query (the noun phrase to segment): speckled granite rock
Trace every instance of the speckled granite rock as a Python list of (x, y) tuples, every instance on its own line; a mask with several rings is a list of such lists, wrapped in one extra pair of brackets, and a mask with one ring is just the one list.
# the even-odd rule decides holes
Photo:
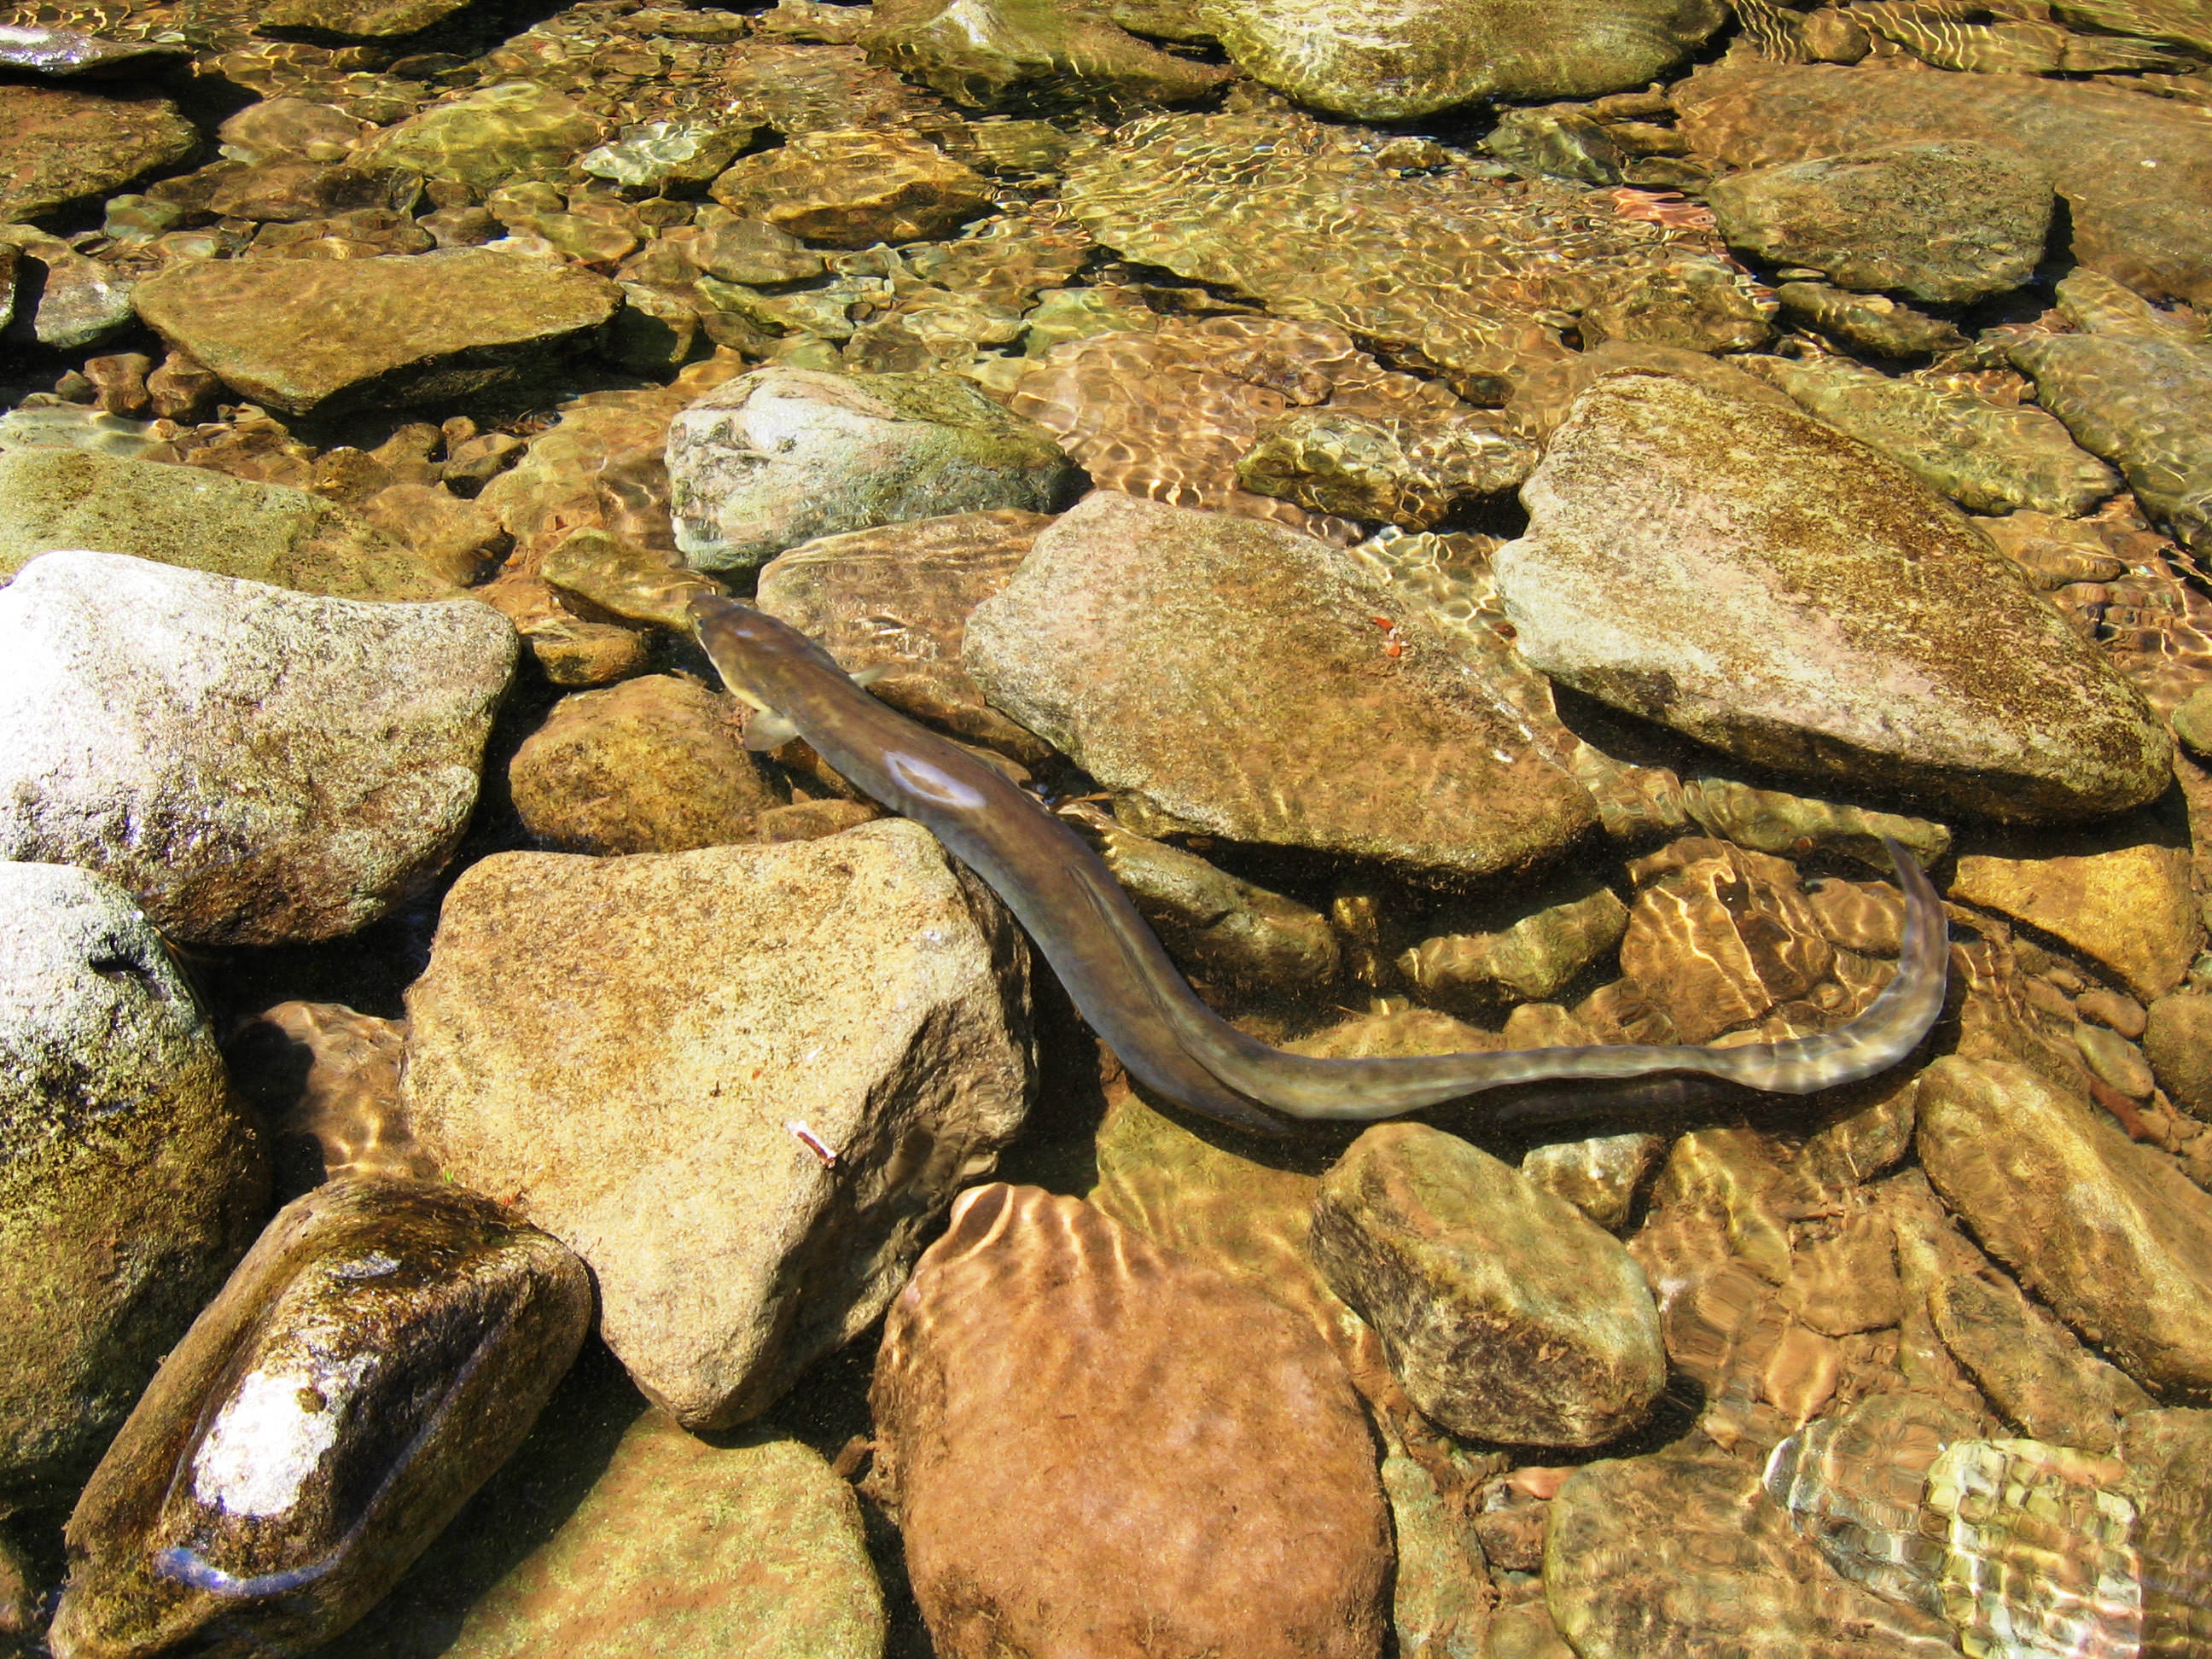
[(1552, 1503), (1544, 1553), (1544, 1588), (1552, 1616), (1582, 1659), (1687, 1659), (1723, 1650), (1752, 1659), (1936, 1659), (1954, 1651), (1948, 1626), (1927, 1614), (1879, 1598), (1840, 1577), (1760, 1486), (1758, 1464), (1677, 1450), (1636, 1459), (1595, 1462), (1574, 1473)]
[(1775, 265), (1812, 266), (1846, 289), (1894, 290), (1928, 303), (1961, 303), (2020, 287), (2041, 260), (2055, 199), (2045, 173), (2008, 150), (1966, 141), (1900, 144), (1739, 173), (1714, 182), (1706, 198), (1729, 243)]
[(231, 1094), (209, 1021), (152, 927), (121, 890), (89, 872), (57, 865), (0, 862), (0, 1310), (12, 1333), (0, 1350), (0, 1508), (69, 1501), (160, 1362), (246, 1246), (265, 1212), (268, 1168), (254, 1126)]
[(511, 391), (556, 380), (573, 351), (612, 316), (623, 300), (617, 286), (586, 270), (483, 248), (459, 248), (416, 256), (336, 260), (208, 261), (179, 263), (139, 285), (134, 297), (140, 316), (176, 349), (188, 353), (243, 396), (289, 413), (328, 415), (396, 404), (441, 402), (496, 388)]
[(1421, 1411), (1461, 1436), (1514, 1443), (1583, 1447), (1611, 1441), (1644, 1420), (1666, 1380), (1658, 1315), (1642, 1271), (1618, 1242), (1571, 1206), (1463, 1140), (1422, 1124), (1389, 1123), (1367, 1129), (1323, 1178), (1315, 1202), (1310, 1250), (1330, 1285), (1378, 1331), (1395, 1371)]
[(0, 846), (11, 856), (82, 862), (117, 879), (173, 938), (209, 944), (265, 944), (333, 938), (366, 926), (433, 877), (458, 842), (473, 805), (490, 718), (514, 668), (517, 644), (507, 621), (475, 600), (403, 605), (332, 599), (101, 552), (43, 554), (0, 592)]
[(978, 108), (1043, 108), (1093, 102), (1107, 105), (1176, 103), (1203, 96), (1221, 84), (1225, 70), (1164, 52), (1126, 31), (1099, 9), (1047, 0), (885, 0), (875, 6), (864, 42), (874, 60), (890, 64), (957, 102)]
[(169, 100), (142, 91), (134, 94), (12, 82), (0, 83), (0, 131), (9, 133), (9, 150), (0, 164), (0, 222), (44, 218), (64, 204), (118, 191), (141, 175), (189, 158), (200, 142), (197, 130)]
[(988, 1170), (1021, 1121), (1030, 1080), (1025, 966), (1013, 926), (916, 825), (888, 820), (818, 841), (599, 860), (544, 854), (499, 854), (472, 866), (446, 896), (429, 969), (411, 989), (405, 1100), (417, 1134), (455, 1181), (508, 1195), (593, 1267), (606, 1340), (647, 1394), (693, 1428), (723, 1427), (765, 1410), (805, 1365), (866, 1328), (897, 1291), (926, 1229), (959, 1182)]
[(994, 199), (988, 180), (919, 138), (887, 131), (830, 131), (800, 133), (776, 149), (743, 158), (716, 178), (711, 188), (716, 201), (740, 216), (757, 218), (793, 235), (835, 246), (865, 247), (880, 241), (896, 243), (944, 234), (989, 210)]
[(2191, 886), (2189, 853), (2183, 848), (2144, 842), (2046, 857), (2017, 857), (1974, 852), (1960, 857), (1949, 890), (1951, 897), (2006, 915), (2065, 941), (2119, 976), (2133, 994), (2147, 1001), (2176, 987), (2205, 938), (2197, 900)]
[(1769, 167), (1906, 142), (1968, 140), (2002, 148), (2032, 167), (2048, 168), (2069, 207), (2076, 259), (2153, 297), (2212, 298), (2212, 133), (2191, 111), (2112, 86), (2006, 74), (1889, 75), (1825, 64), (1781, 64), (1735, 58), (1701, 68), (1669, 92), (1695, 151), (1740, 167)]
[(1576, 3), (1534, 9), (1498, 0), (1402, 0), (1386, 12), (1334, 0), (1310, 0), (1298, 6), (1267, 6), (1252, 0), (1214, 0), (1205, 14), (1231, 58), (1249, 75), (1313, 107), (1365, 122), (1422, 116), (1486, 97), (1505, 102), (1583, 96), (1642, 87), (1679, 62), (1723, 23), (1724, 13), (1709, 0), (1637, 0), (1635, 4)]
[(78, 451), (0, 452), (0, 579), (10, 577), (27, 561), (48, 550), (90, 548), (336, 598), (398, 601), (456, 597), (457, 590), (358, 514), (302, 489), (237, 478), (207, 469), (113, 458)]
[(599, 118), (556, 90), (532, 81), (511, 81), (472, 91), (386, 127), (356, 153), (356, 164), (403, 167), (428, 178), (452, 180), (483, 193), (514, 178), (552, 175), (605, 135)]
[(802, 541), (901, 521), (989, 508), (1048, 509), (1075, 485), (1075, 471), (1047, 432), (994, 404), (966, 381), (942, 374), (851, 375), (773, 367), (748, 373), (716, 388), (678, 413), (669, 428), (667, 458), (677, 543), (695, 568), (747, 572)]
[(1092, 1206), (1032, 1188), (990, 1185), (967, 1193), (891, 1311), (872, 1389), (879, 1480), (899, 1519), (915, 1595), (944, 1659), (978, 1659), (1012, 1649), (1047, 1659), (1133, 1659), (1155, 1652), (1232, 1652), (1255, 1659), (1375, 1659), (1384, 1649), (1392, 1553), (1389, 1519), (1367, 1422), (1339, 1363), (1306, 1322), (1259, 1294), (1133, 1235)]
[(1596, 820), (1589, 796), (1475, 690), (1443, 640), (1408, 617), (1395, 657), (1372, 618), (1390, 614), (1386, 589), (1334, 548), (1280, 526), (1096, 491), (1041, 535), (1012, 583), (969, 616), (963, 659), (994, 703), (1060, 748), (1121, 798), (1121, 818), (1140, 835), (1173, 829), (1373, 857), (1417, 868), (1477, 874), (1528, 866), (1573, 841)]
[(740, 720), (727, 702), (691, 679), (653, 674), (566, 697), (516, 752), (508, 771), (509, 790), (526, 829), (548, 850), (598, 854), (670, 853), (750, 840), (758, 813), (781, 800), (742, 742)]
[(2165, 1156), (2136, 1143), (2023, 1066), (1948, 1057), (1931, 1066), (1920, 1088), (1918, 1146), (1930, 1179), (1979, 1238), (2087, 1340), (2097, 1345), (2145, 1387), (2195, 1396), (2212, 1392), (2212, 1202)]
[[(1614, 375), (1586, 392), (1522, 493), (1531, 514), (1528, 533), (1493, 556), (1497, 582), (1528, 660), (1571, 686), (1747, 759), (1800, 775), (1912, 789), (1942, 806), (2003, 817), (2087, 817), (2145, 803), (2166, 787), (2171, 742), (2131, 690), (1968, 522), (1897, 466), (1808, 416), (1737, 401), (1668, 377)], [(1668, 510), (1646, 510), (1657, 490)]]
[(56, 1659), (125, 1659), (190, 1645), (305, 1649), (345, 1627), (375, 1601), (523, 1439), (589, 1329), (592, 1285), (581, 1263), (550, 1237), (487, 1199), (434, 1183), (356, 1178), (323, 1186), (283, 1210), (163, 1365), (96, 1470), (70, 1519), (71, 1576), (52, 1631)]
[(2120, 488), (2114, 471), (2077, 445), (2064, 426), (2047, 411), (2030, 405), (2002, 405), (1961, 391), (1943, 391), (1908, 380), (1893, 379), (1841, 359), (1802, 362), (1756, 358), (1759, 372), (1818, 418), (1887, 455), (1932, 488), (1972, 512), (2000, 515), (2022, 509), (2064, 515), (2082, 514)]
[(2212, 445), (2204, 435), (2212, 417), (2212, 347), (2139, 337), (2075, 335), (2022, 340), (2011, 349), (2013, 362), (2035, 378), (2039, 398), (2072, 430), (2081, 445), (2119, 465), (2145, 508), (2170, 525), (2177, 540), (2200, 552), (2212, 549)]

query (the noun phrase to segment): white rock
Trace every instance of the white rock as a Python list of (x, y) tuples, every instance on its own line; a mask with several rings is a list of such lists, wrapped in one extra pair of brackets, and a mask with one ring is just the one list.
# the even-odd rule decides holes
[(65, 550), (33, 559), (0, 595), (0, 858), (79, 864), (111, 876), (173, 938), (204, 944), (268, 944), (334, 938), (369, 924), (429, 878), (450, 854), (474, 805), (484, 742), (516, 660), (517, 638), (504, 616), (474, 600), (398, 605), (335, 599), (102, 552)]

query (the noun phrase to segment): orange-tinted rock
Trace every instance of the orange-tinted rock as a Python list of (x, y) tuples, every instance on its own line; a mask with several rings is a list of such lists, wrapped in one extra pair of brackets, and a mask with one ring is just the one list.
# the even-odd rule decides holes
[(1372, 1441), (1351, 1382), (1310, 1324), (1256, 1292), (1154, 1246), (1087, 1205), (1035, 1188), (992, 1185), (967, 1193), (890, 1313), (873, 1388), (881, 1478), (897, 1508), (914, 1589), (942, 1659), (1018, 1653), (1034, 1659), (1134, 1659), (1157, 1654), (1236, 1654), (1242, 1659), (1369, 1659), (1382, 1653), (1389, 1625), (1391, 1534)]
[(2138, 997), (2154, 998), (2172, 988), (2185, 972), (2204, 936), (2185, 848), (2148, 842), (2074, 855), (2024, 858), (1973, 854), (1960, 857), (1949, 893), (1954, 899), (1997, 911), (2063, 940), (2120, 976)]

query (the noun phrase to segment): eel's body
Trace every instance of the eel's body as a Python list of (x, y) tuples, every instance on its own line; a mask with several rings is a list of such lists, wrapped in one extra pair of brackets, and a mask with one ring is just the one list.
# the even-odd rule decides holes
[(1376, 1120), (1516, 1085), (1692, 1076), (1776, 1093), (1806, 1094), (1875, 1075), (1907, 1056), (1935, 1022), (1945, 1000), (1948, 944), (1940, 902), (1924, 875), (1897, 842), (1887, 842), (1907, 904), (1899, 970), (1865, 1012), (1838, 1031), (1791, 1041), (1738, 1047), (1608, 1045), (1356, 1059), (1316, 1059), (1273, 1048), (1234, 1029), (1197, 999), (1095, 851), (1023, 790), (987, 764), (875, 699), (803, 634), (751, 607), (723, 598), (695, 598), (690, 610), (702, 644), (732, 690), (787, 722), (838, 772), (868, 795), (927, 827), (1009, 906), (1050, 963), (1080, 1012), (1139, 1081), (1186, 1107), (1246, 1127), (1280, 1132), (1266, 1109), (1301, 1119)]

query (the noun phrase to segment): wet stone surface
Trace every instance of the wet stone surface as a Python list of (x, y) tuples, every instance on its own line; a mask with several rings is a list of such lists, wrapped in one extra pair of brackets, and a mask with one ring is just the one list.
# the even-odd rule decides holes
[[(2181, 0), (781, 0), (728, 9), (611, 0), (11, 0), (0, 5), (0, 1656), (503, 1659), (635, 1654), (1704, 1659), (1711, 1654), (2201, 1659), (2212, 1652), (2212, 582), (2206, 579), (2212, 33)], [(1391, 1123), (1301, 1121), (1248, 1134), (1130, 1080), (1142, 1041), (1356, 1065), (1648, 1044), (1634, 1079), (1508, 1086)], [(1879, 1075), (1800, 1097), (1753, 1097), (1664, 1073), (1668, 1044), (1814, 1043), (1881, 1003), (1906, 918), (1887, 839), (1929, 872), (1950, 934), (1944, 1014)], [(1044, 890), (1077, 866), (1126, 894), (1008, 909), (770, 714), (890, 750), (933, 732), (1012, 789), (936, 805)], [(796, 682), (699, 648), (691, 603), (750, 602), (821, 647)], [(1174, 988), (1122, 979), (1125, 924), (1236, 1030), (1155, 1025)]]

